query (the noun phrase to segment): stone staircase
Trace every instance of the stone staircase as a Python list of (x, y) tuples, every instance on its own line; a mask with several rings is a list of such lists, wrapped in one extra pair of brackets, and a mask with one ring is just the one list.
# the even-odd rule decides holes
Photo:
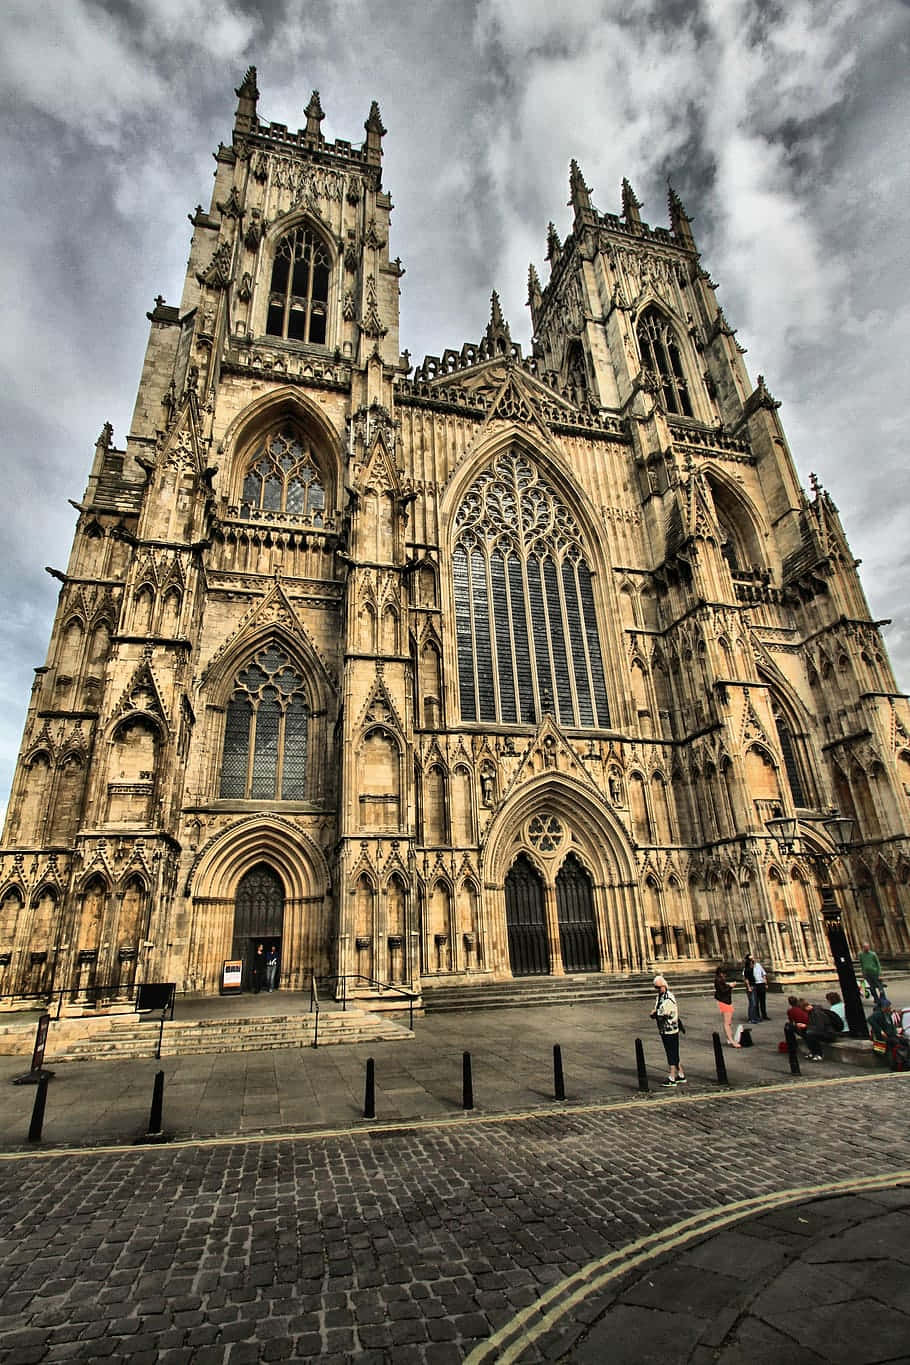
[[(206, 1018), (165, 1020), (162, 1036), (161, 1057), (312, 1046), (316, 1024), (315, 1013), (292, 1015), (219, 1016)], [(155, 1057), (161, 1016), (120, 1015), (89, 1019), (53, 1021), (48, 1035), (45, 1064), (51, 1066), (61, 1062)], [(413, 1031), (384, 1014), (349, 1006), (346, 1011), (322, 1009), (319, 1014), (318, 1046), (412, 1039)], [(22, 1028), (23, 1053), (31, 1050), (35, 1027)]]
[[(425, 979), (423, 983), (423, 1006), (426, 1014), (470, 1010), (516, 1008), (557, 1005), (580, 1005), (607, 1000), (651, 999), (654, 995), (652, 972), (618, 978), (600, 974), (526, 977), (508, 981), (466, 985), (436, 985)], [(696, 994), (712, 996), (712, 971), (675, 972), (668, 968), (671, 989), (677, 997)]]

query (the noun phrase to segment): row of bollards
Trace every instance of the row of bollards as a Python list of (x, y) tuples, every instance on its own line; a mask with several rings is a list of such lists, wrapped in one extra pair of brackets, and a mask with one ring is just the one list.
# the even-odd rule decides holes
[[(164, 1070), (155, 1073), (152, 1101), (147, 1132), (139, 1142), (163, 1142), (163, 1126)], [(49, 1076), (45, 1075), (37, 1084), (28, 1137), (30, 1143), (41, 1142), (46, 1105)], [(462, 1107), (466, 1113), (475, 1109), (471, 1052), (464, 1051), (462, 1062)], [(376, 1116), (375, 1093), (375, 1060), (368, 1057), (366, 1067), (363, 1118), (372, 1121)], [(561, 1045), (553, 1044), (553, 1087), (555, 1102), (565, 1102), (566, 1094)], [(720, 1034), (713, 1032), (712, 1039), (717, 1081), (720, 1086), (730, 1086)], [(650, 1088), (643, 1043), (639, 1037), (634, 1042), (639, 1093), (648, 1093)], [(801, 1075), (795, 1030), (788, 1026), (785, 1030), (791, 1074)]]

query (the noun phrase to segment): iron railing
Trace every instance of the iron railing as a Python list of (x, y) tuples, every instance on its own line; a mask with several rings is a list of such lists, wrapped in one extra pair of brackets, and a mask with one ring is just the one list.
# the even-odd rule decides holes
[(420, 993), (408, 987), (394, 983), (384, 983), (372, 978), (359, 974), (348, 974), (335, 976), (321, 977), (311, 976), (310, 1002), (310, 1011), (315, 1014), (313, 1046), (318, 1046), (319, 1015), (322, 1007), (320, 996), (320, 988), (328, 992), (336, 1005), (340, 1002), (342, 1011), (346, 1011), (347, 1003), (349, 997), (348, 982), (359, 983), (376, 992), (381, 997), (390, 995), (407, 1001), (409, 1013), (409, 1028), (413, 1031), (414, 1004), (420, 997)]

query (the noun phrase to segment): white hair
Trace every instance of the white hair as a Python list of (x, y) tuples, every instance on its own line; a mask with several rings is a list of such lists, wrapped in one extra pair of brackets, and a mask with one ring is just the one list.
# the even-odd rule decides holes
[(668, 984), (665, 977), (662, 975), (657, 975), (653, 980), (653, 986), (658, 989), (668, 989)]

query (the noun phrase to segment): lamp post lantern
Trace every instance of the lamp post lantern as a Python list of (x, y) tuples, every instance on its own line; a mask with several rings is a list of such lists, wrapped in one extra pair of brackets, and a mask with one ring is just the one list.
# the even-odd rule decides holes
[[(837, 851), (833, 854), (816, 850), (795, 855), (816, 863), (821, 873), (819, 886), (822, 902), (822, 912), (830, 949), (835, 965), (845, 1010), (848, 1031), (851, 1037), (864, 1040), (870, 1036), (853, 964), (852, 956), (844, 929), (841, 909), (836, 900), (829, 876), (829, 863), (846, 851), (853, 839), (854, 819), (839, 815), (835, 812), (821, 822), (828, 831)], [(796, 853), (798, 822), (796, 817), (777, 816), (765, 822), (767, 829), (788, 854)]]

